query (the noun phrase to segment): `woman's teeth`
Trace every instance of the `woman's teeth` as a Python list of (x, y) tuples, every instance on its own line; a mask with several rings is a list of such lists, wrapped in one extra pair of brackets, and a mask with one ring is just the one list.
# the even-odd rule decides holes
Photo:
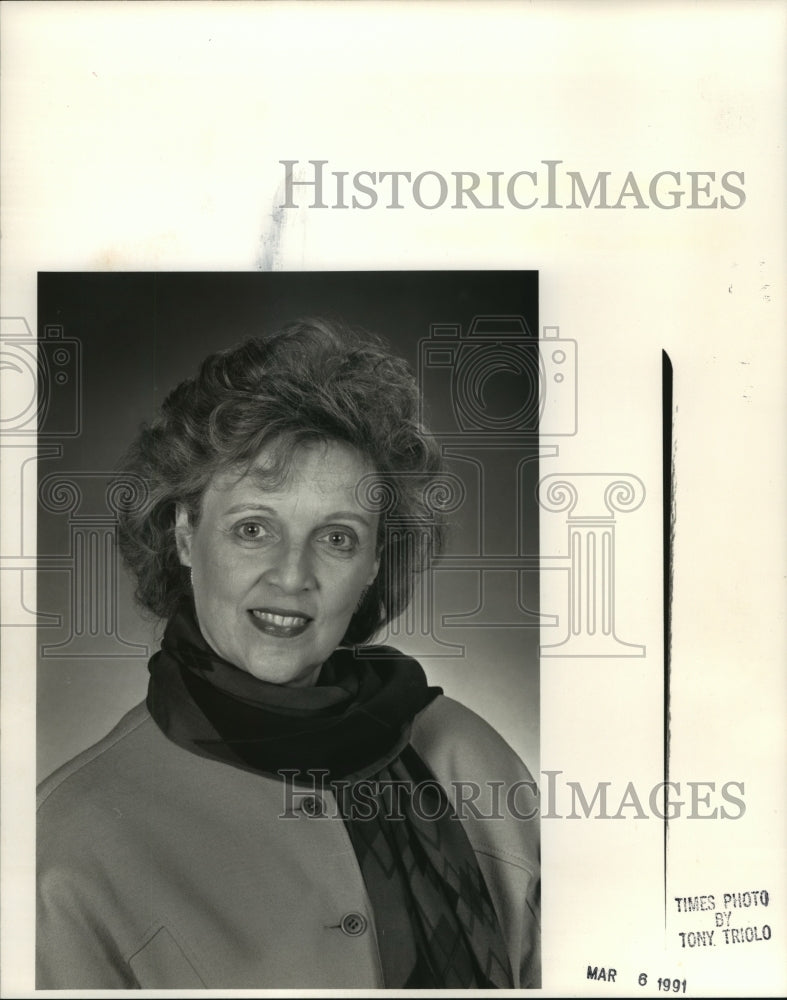
[(253, 609), (252, 613), (254, 617), (263, 622), (281, 627), (295, 627), (306, 624), (309, 620), (307, 617), (298, 615), (285, 615)]
[(300, 614), (286, 614), (269, 610), (251, 609), (250, 613), (254, 625), (261, 633), (280, 639), (296, 639), (305, 633), (312, 621), (311, 617)]

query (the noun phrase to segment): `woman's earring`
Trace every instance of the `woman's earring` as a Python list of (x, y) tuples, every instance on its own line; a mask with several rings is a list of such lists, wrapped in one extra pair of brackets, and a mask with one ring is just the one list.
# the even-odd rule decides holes
[(361, 607), (368, 593), (369, 587), (364, 587), (359, 597), (356, 607), (355, 611), (357, 612)]

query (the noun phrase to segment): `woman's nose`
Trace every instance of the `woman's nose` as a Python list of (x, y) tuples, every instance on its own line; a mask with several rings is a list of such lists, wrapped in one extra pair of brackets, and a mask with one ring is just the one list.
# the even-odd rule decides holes
[(314, 588), (315, 582), (311, 554), (307, 546), (283, 542), (270, 553), (270, 561), (264, 574), (266, 581), (286, 593), (296, 593)]

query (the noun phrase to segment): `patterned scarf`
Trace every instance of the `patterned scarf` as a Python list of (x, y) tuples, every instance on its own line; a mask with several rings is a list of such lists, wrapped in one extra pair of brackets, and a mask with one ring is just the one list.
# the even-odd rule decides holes
[(408, 742), (411, 719), (442, 692), (428, 685), (420, 664), (396, 651), (364, 660), (351, 650), (337, 650), (324, 665), (315, 686), (291, 688), (263, 682), (219, 657), (202, 639), (191, 601), (184, 601), (166, 627), (161, 649), (149, 662), (150, 679), (147, 702), (151, 715), (166, 736), (189, 752), (253, 772), (314, 786), (315, 774), (334, 792), (371, 900), (386, 988), (507, 988), (513, 983), (503, 937), (486, 884), (461, 823), (457, 821), (445, 793)]

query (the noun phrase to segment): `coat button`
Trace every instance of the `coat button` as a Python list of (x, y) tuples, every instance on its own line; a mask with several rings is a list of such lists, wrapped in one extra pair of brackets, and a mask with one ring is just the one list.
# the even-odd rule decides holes
[(303, 813), (308, 816), (321, 816), (325, 813), (324, 804), (321, 798), (317, 796), (307, 796), (301, 800), (300, 808)]
[(340, 923), (340, 927), (343, 933), (349, 936), (358, 936), (364, 933), (368, 925), (366, 917), (360, 913), (354, 912), (343, 915)]

